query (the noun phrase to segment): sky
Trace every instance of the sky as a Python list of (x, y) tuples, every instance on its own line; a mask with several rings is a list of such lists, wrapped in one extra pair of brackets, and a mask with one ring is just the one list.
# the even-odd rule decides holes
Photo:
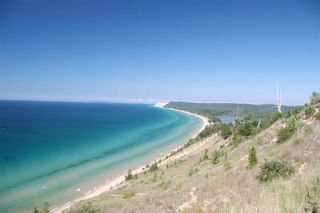
[(276, 82), (282, 90), (283, 104), (292, 105), (305, 104), (313, 91), (320, 91), (320, 1), (268, 0), (237, 1), (233, 0), (199, 1), (135, 1), (0, 1), (0, 99), (108, 101), (119, 102), (173, 100), (197, 102), (222, 102), (262, 104), (276, 102)]

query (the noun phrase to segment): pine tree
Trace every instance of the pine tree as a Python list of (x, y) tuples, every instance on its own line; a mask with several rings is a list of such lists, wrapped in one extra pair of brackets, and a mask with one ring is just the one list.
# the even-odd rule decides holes
[(204, 155), (203, 160), (208, 160), (209, 159), (208, 154), (208, 149), (205, 149), (205, 151)]
[(250, 169), (254, 167), (257, 163), (258, 161), (255, 148), (253, 146), (249, 151), (248, 166), (247, 168)]

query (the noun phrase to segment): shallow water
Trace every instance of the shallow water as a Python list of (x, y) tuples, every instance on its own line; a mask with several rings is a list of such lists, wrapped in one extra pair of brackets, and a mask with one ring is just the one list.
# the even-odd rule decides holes
[(1, 133), (0, 138), (0, 167), (1, 171), (0, 192), (0, 212), (29, 212), (36, 206), (40, 206), (43, 202), (48, 201), (54, 207), (65, 203), (85, 194), (94, 187), (103, 183), (108, 179), (125, 172), (130, 168), (135, 168), (139, 165), (145, 164), (182, 144), (196, 132), (202, 126), (202, 121), (198, 118), (174, 111), (154, 107), (151, 105), (137, 104), (85, 103), (15, 101), (14, 101), (1, 101), (0, 116)]

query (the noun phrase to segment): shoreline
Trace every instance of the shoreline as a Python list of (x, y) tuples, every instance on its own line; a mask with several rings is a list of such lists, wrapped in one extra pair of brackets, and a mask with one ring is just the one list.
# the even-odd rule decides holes
[[(93, 189), (89, 191), (83, 196), (67, 202), (66, 203), (51, 210), (50, 212), (59, 213), (68, 209), (74, 205), (81, 201), (87, 200), (98, 196), (108, 191), (110, 191), (121, 186), (125, 183), (125, 176), (128, 174), (123, 174), (114, 178), (108, 179), (103, 185), (97, 186)], [(150, 165), (155, 162), (161, 161), (167, 159), (170, 154), (171, 153), (176, 151), (184, 146), (188, 141), (189, 140), (195, 138), (201, 132), (209, 125), (209, 121), (208, 118), (197, 114), (182, 110), (180, 110), (172, 108), (165, 108), (165, 106), (170, 102), (160, 102), (156, 104), (155, 103), (154, 107), (168, 109), (166, 110), (171, 110), (184, 113), (198, 118), (202, 121), (202, 125), (200, 129), (196, 132), (195, 132), (193, 136), (180, 146), (170, 151), (162, 157), (159, 158), (152, 161), (148, 164), (141, 166), (136, 169), (132, 170), (132, 174), (139, 174), (143, 172), (147, 165)]]

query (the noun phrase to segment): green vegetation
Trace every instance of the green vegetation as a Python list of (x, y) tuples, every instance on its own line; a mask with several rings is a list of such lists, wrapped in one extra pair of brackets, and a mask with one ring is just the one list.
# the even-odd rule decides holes
[(137, 174), (133, 175), (131, 170), (130, 168), (126, 177), (125, 175), (125, 180), (128, 181), (133, 179), (137, 179), (138, 178)]
[(252, 116), (251, 115), (247, 115), (242, 119), (236, 119), (235, 123), (232, 128), (232, 141), (233, 145), (237, 146), (244, 139), (248, 138), (255, 135), (260, 131), (262, 130), (261, 125), (260, 126), (261, 121), (254, 120)]
[(319, 112), (315, 114), (315, 118), (320, 121), (320, 112)]
[(190, 177), (198, 171), (198, 168), (193, 168), (195, 169), (191, 168), (188, 173), (189, 178)]
[(219, 158), (223, 155), (222, 154), (220, 151), (216, 151), (213, 153), (212, 160), (213, 165), (214, 164), (218, 164), (220, 162)]
[(131, 191), (126, 191), (124, 192), (122, 197), (125, 199), (128, 199), (135, 196), (135, 192)]
[(305, 208), (306, 212), (308, 212), (317, 213), (320, 208), (320, 176), (319, 176), (315, 178), (315, 179), (307, 189), (306, 191), (305, 200), (306, 203)]
[(294, 174), (294, 168), (286, 163), (285, 162), (275, 161), (272, 161), (264, 163), (260, 168), (262, 168), (261, 169), (257, 177), (257, 179), (261, 182), (270, 182), (274, 179), (282, 177), (283, 178), (287, 178)]
[(292, 137), (296, 131), (297, 128), (295, 123), (295, 119), (292, 117), (287, 120), (286, 126), (279, 129), (277, 135), (278, 133), (278, 138), (277, 143), (283, 143)]
[(205, 151), (204, 155), (203, 160), (208, 160), (209, 159), (208, 154), (208, 149), (205, 149)]
[(211, 125), (206, 126), (206, 127), (203, 131), (202, 130), (196, 138), (196, 140), (197, 140), (208, 137), (209, 136), (213, 134), (214, 133), (219, 131), (219, 126), (211, 124)]
[(49, 208), (50, 206), (49, 202), (46, 201), (44, 204), (43, 210), (38, 210), (37, 207), (34, 208), (33, 213), (49, 213), (50, 212)]
[(292, 191), (283, 195), (282, 207), (283, 211), (281, 212), (304, 212), (315, 213), (319, 212), (320, 208), (320, 174), (318, 171), (318, 174), (314, 177), (307, 181), (299, 182), (298, 182), (297, 186), (296, 184)]
[(315, 105), (320, 103), (320, 93), (318, 92), (313, 92), (310, 98), (310, 103), (311, 105)]
[(232, 134), (232, 125), (230, 124), (221, 124), (221, 128), (220, 126), (221, 131), (220, 134), (223, 139), (225, 139), (229, 138)]
[(287, 115), (286, 117), (289, 118), (289, 117), (293, 117), (298, 118), (299, 113), (301, 112), (302, 108), (298, 108), (296, 109), (290, 110)]
[(96, 213), (100, 212), (100, 211), (92, 206), (91, 202), (84, 202), (79, 204), (78, 204), (75, 209), (73, 207), (70, 212), (69, 210), (68, 213)]
[[(279, 112), (275, 112), (277, 113), (270, 114), (269, 117), (269, 125), (273, 124), (274, 123), (278, 120), (282, 118), (283, 118), (283, 114)], [(289, 114), (293, 112), (293, 110), (291, 110), (287, 113)]]
[[(223, 103), (199, 103), (177, 102), (169, 102), (165, 107), (173, 108), (177, 109), (184, 110), (198, 114), (208, 117), (211, 122), (219, 122), (218, 116), (223, 115), (234, 115), (236, 111), (239, 116), (244, 118), (244, 115), (251, 114), (255, 119), (268, 117), (267, 116), (270, 114), (274, 113), (276, 109), (275, 105), (268, 104), (264, 105), (243, 104)], [(286, 106), (282, 106), (283, 112), (287, 113), (291, 110), (298, 107)]]
[(231, 169), (231, 165), (229, 159), (228, 161), (227, 157), (224, 163), (224, 167), (226, 171), (227, 170)]
[(156, 171), (158, 168), (158, 166), (156, 162), (152, 164), (149, 170), (151, 172)]
[(250, 169), (254, 167), (258, 162), (258, 161), (255, 148), (253, 146), (249, 151), (248, 164), (247, 168)]
[(161, 189), (166, 190), (167, 190), (169, 186), (171, 183), (170, 179), (169, 181), (161, 181), (160, 185), (159, 186)]
[(315, 112), (315, 110), (313, 106), (311, 105), (307, 105), (304, 107), (304, 111), (307, 117), (308, 118), (312, 117)]

